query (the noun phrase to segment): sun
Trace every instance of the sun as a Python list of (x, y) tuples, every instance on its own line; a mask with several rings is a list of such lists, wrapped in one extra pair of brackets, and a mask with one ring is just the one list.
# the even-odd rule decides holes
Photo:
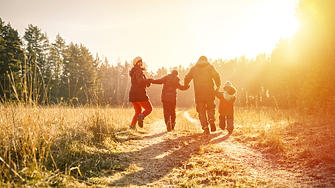
[(294, 12), (291, 12), (286, 9), (280, 9), (275, 12), (268, 15), (273, 19), (273, 26), (278, 30), (276, 31), (279, 36), (280, 34), (282, 38), (289, 38), (297, 31), (299, 27), (299, 23), (294, 15)]
[(272, 3), (268, 3), (264, 5), (261, 12), (260, 17), (264, 17), (267, 21), (268, 25), (272, 28), (273, 36), (279, 36), (286, 39), (290, 37), (298, 30), (299, 24), (296, 17), (295, 16), (295, 1), (293, 0), (283, 0), (281, 1), (272, 1)]
[(279, 32), (281, 33), (283, 38), (288, 38), (292, 36), (298, 29), (299, 27), (299, 23), (297, 19), (295, 18), (290, 18), (292, 19), (287, 19), (282, 23), (283, 27), (283, 29)]
[(299, 23), (295, 16), (295, 6), (294, 1), (282, 0), (284, 1), (268, 1), (265, 3), (259, 5), (250, 13), (248, 18), (246, 18), (246, 23), (243, 30), (240, 34), (241, 38), (239, 43), (243, 44), (244, 50), (247, 56), (254, 56), (261, 52), (270, 53), (281, 38), (288, 39), (297, 31), (299, 27)]

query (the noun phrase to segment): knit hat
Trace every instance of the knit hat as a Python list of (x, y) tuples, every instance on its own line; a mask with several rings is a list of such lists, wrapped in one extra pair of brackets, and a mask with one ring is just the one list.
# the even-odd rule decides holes
[(224, 85), (226, 88), (226, 86), (231, 87), (232, 87), (232, 83), (230, 81), (226, 81)]
[(174, 69), (175, 70), (172, 70), (171, 74), (173, 74), (178, 75), (178, 71)]
[(138, 56), (134, 58), (133, 61), (133, 65), (136, 65), (138, 61), (142, 61), (142, 58), (139, 56)]

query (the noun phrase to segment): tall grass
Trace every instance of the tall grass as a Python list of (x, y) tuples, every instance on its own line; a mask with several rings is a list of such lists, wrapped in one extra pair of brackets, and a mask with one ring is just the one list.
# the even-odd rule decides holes
[[(117, 135), (122, 132), (131, 136), (132, 131), (127, 130), (134, 112), (133, 108), (83, 107), (74, 108), (57, 105), (48, 107), (28, 106), (22, 104), (0, 103), (0, 180), (0, 186), (28, 185), (41, 186), (65, 186), (71, 184), (75, 187), (85, 186), (89, 177), (99, 176), (101, 172), (117, 165), (118, 161), (113, 154), (118, 153), (117, 148), (122, 142)], [(333, 126), (334, 116), (319, 114), (306, 115), (293, 111), (281, 110), (269, 108), (235, 108), (235, 129), (231, 137), (252, 147), (278, 155), (285, 156), (285, 159), (305, 161), (306, 165), (314, 166), (321, 163), (329, 163), (334, 164), (334, 143), (335, 127)], [(190, 121), (178, 112), (177, 117), (176, 131), (186, 132), (193, 134), (202, 132), (200, 125)], [(158, 119), (163, 120), (162, 109), (155, 109), (145, 120), (145, 124), (151, 124)], [(198, 119), (195, 109), (187, 111), (192, 118)], [(86, 182), (81, 184), (76, 182)], [(218, 123), (218, 114), (216, 114)]]
[(292, 111), (282, 110), (282, 111), (275, 108), (238, 108), (236, 115), (236, 125), (237, 129), (236, 134), (242, 142), (250, 143), (251, 146), (256, 147), (269, 152), (276, 153), (284, 151), (287, 146), (282, 134), (284, 129), (290, 124), (294, 122), (294, 115), (297, 115)]
[(272, 154), (276, 156), (281, 156), (286, 160), (293, 162), (301, 161), (299, 163), (312, 166), (323, 163), (324, 164), (335, 164), (335, 159), (331, 156), (335, 156), (335, 151), (331, 148), (335, 148), (335, 143), (331, 141), (335, 139), (334, 115), (326, 114), (321, 111), (313, 114), (307, 114), (294, 110), (281, 110), (273, 108), (252, 108), (235, 108), (235, 127), (233, 135), (235, 139), (261, 151)]
[(133, 109), (119, 108), (81, 108), (83, 107), (73, 108), (60, 106), (46, 107), (45, 108), (39, 107), (7, 104), (0, 104), (0, 168), (0, 185), (7, 184), (12, 184), (38, 182), (61, 186), (64, 182), (61, 175), (76, 175), (80, 179), (84, 179), (94, 174), (98, 174), (101, 169), (106, 167), (109, 161), (113, 160), (109, 154), (115, 151), (112, 144), (116, 142), (115, 135), (116, 132), (127, 130), (133, 113)]
[[(300, 111), (293, 110), (281, 110), (277, 108), (259, 107), (261, 108), (251, 107), (236, 107), (234, 117), (234, 131), (232, 136), (234, 139), (259, 150), (276, 156), (282, 156), (285, 160), (289, 160), (294, 162), (299, 161), (304, 164), (312, 166), (323, 163), (324, 164), (331, 164), (335, 165), (335, 149), (334, 151), (335, 143), (331, 141), (335, 139), (335, 128), (334, 124), (335, 116), (332, 114), (326, 113), (321, 110), (312, 114), (307, 114)], [(190, 116), (198, 120), (198, 115), (195, 109), (189, 110)], [(216, 112), (216, 124), (219, 125), (219, 114)]]

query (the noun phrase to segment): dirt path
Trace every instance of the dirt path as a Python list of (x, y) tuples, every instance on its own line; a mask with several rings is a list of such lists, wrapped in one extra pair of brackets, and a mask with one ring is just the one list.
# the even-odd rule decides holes
[[(281, 168), (275, 161), (252, 149), (245, 145), (238, 142), (234, 139), (234, 134), (229, 136), (226, 131), (220, 130), (210, 134), (209, 139), (205, 139), (201, 134), (191, 134), (187, 132), (177, 130), (167, 133), (164, 124), (163, 120), (149, 125), (145, 125), (145, 131), (138, 131), (131, 135), (124, 135), (126, 140), (117, 150), (122, 152), (115, 156), (115, 160), (121, 161), (115, 167), (112, 173), (107, 177), (105, 181), (108, 186), (133, 187), (185, 187), (189, 186), (200, 187), (214, 186), (221, 187), (222, 182), (226, 182), (225, 186), (234, 187), (242, 183), (243, 187), (317, 187), (317, 182), (305, 175), (300, 171), (293, 172)], [(190, 117), (187, 112), (182, 112), (187, 119), (198, 126), (200, 126), (198, 121)], [(223, 171), (219, 170), (221, 163), (226, 165), (222, 167), (228, 170)], [(205, 168), (208, 172), (202, 172)], [(192, 184), (188, 183), (196, 182)]]

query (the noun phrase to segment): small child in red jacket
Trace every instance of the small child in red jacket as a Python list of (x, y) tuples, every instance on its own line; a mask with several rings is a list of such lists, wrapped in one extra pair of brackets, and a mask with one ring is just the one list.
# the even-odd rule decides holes
[(225, 130), (227, 123), (227, 129), (229, 134), (232, 134), (234, 127), (234, 103), (236, 99), (236, 95), (237, 91), (236, 88), (233, 87), (231, 82), (230, 81), (226, 81), (223, 88), (224, 91), (222, 92), (217, 92), (216, 95), (220, 100), (219, 111), (220, 116), (219, 117), (220, 122), (219, 123), (219, 127), (223, 130)]

